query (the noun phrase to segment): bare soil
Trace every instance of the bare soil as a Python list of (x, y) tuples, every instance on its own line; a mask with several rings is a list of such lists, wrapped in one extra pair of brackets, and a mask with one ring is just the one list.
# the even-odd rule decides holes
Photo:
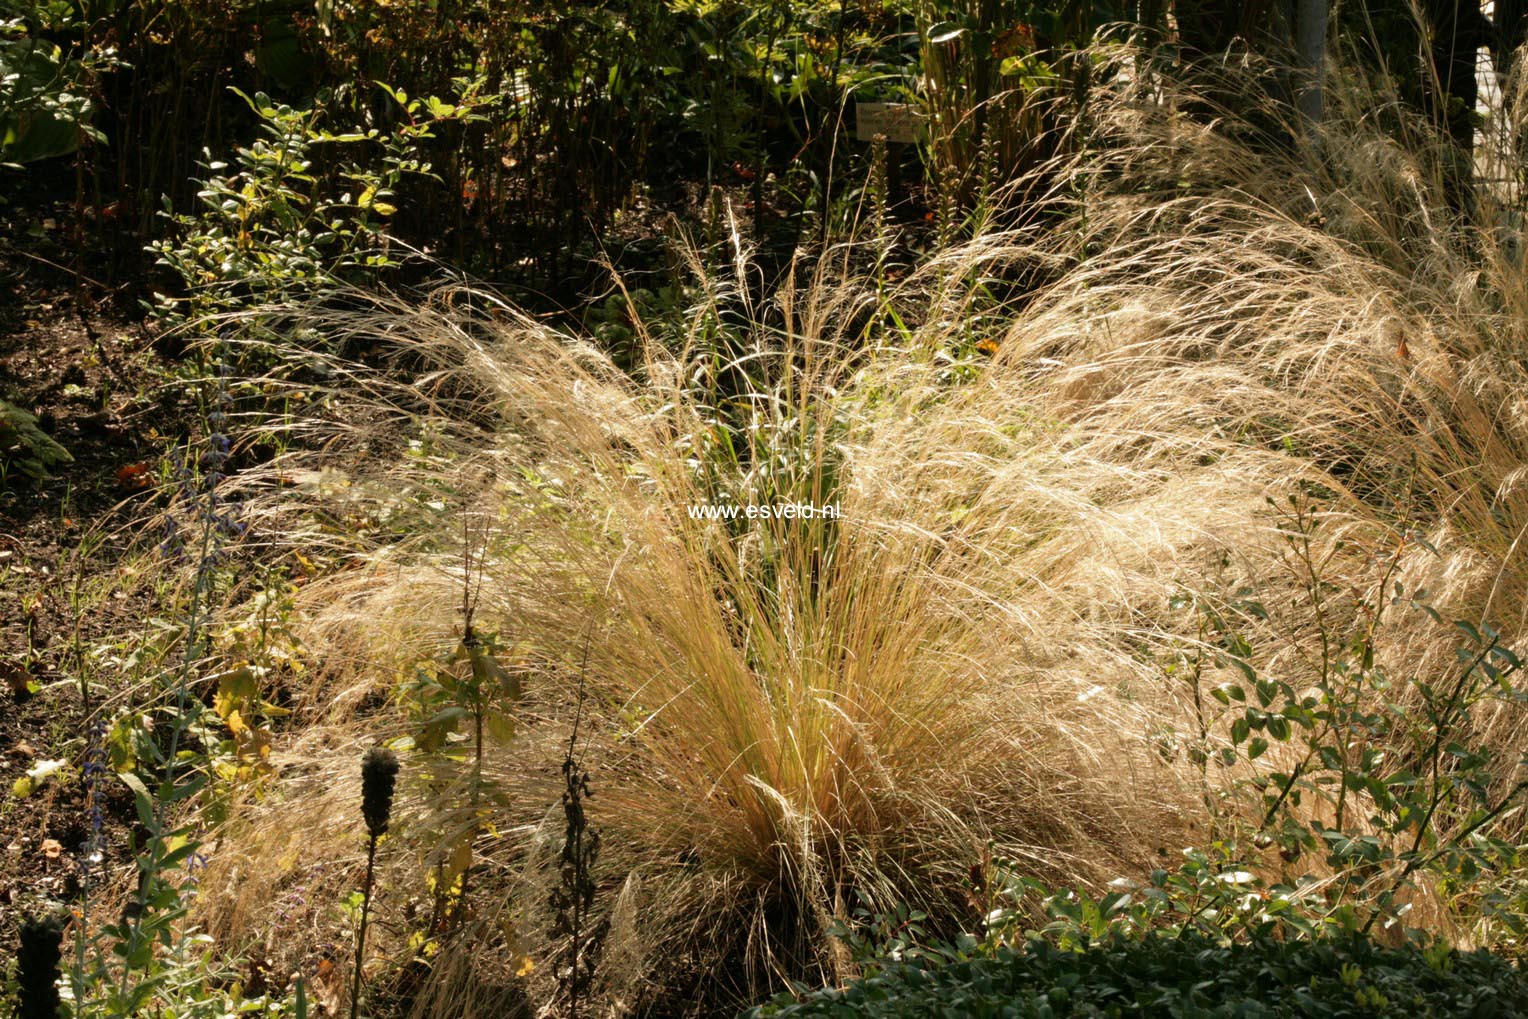
[[(35, 415), (41, 428), (73, 456), (39, 484), (13, 470), (0, 487), (0, 958), (10, 958), (20, 916), (72, 906), (82, 891), (83, 854), (94, 823), (82, 781), (93, 705), (83, 701), (78, 680), (79, 653), (142, 618), (149, 609), (141, 592), (111, 580), (135, 542), (146, 499), (148, 466), (183, 428), (184, 409), (169, 378), (174, 364), (129, 296), (133, 281), (115, 288), (100, 282), (74, 208), (67, 199), (44, 191), (0, 187), (11, 204), (0, 205), (0, 398)], [(120, 782), (103, 781), (99, 786), (105, 868), (117, 869), (129, 861), (132, 799)], [(41, 762), (67, 760), (64, 782), (47, 782), (26, 798), (14, 795), (13, 784)], [(89, 587), (91, 598), (70, 597)]]

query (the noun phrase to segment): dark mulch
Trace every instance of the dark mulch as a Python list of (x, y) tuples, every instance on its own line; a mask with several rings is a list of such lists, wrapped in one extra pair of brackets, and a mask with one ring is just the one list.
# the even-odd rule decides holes
[[(78, 685), (78, 655), (132, 626), (152, 610), (140, 585), (114, 585), (116, 572), (135, 543), (150, 466), (185, 429), (186, 414), (177, 388), (169, 383), (173, 366), (135, 302), (141, 279), (113, 287), (101, 281), (111, 267), (92, 263), (90, 244), (69, 196), (49, 187), (47, 173), (29, 173), (0, 187), (10, 204), (0, 205), (0, 397), (36, 416), (41, 428), (70, 452), (74, 462), (58, 466), (40, 485), (12, 471), (0, 489), (0, 862), (0, 959), (11, 955), (19, 916), (72, 904), (81, 892), (82, 850), (92, 833), (81, 774), (93, 704), (84, 704)], [(128, 860), (127, 836), (133, 813), (131, 797), (120, 782), (101, 783), (106, 865), (119, 867)], [(13, 795), (12, 785), (40, 762), (63, 759), (75, 780), (48, 784), (25, 799)], [(84, 601), (70, 597), (77, 589), (91, 592)]]

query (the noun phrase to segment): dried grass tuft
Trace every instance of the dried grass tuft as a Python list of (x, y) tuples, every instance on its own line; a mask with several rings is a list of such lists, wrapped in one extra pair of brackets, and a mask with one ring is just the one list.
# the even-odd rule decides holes
[[(1095, 96), (1096, 143), (1024, 184), (1056, 213), (1046, 229), (987, 235), (945, 251), (888, 293), (853, 246), (801, 261), (793, 284), (765, 300), (752, 292), (743, 246), (716, 262), (696, 254), (697, 298), (680, 325), (637, 322), (647, 355), (636, 373), (478, 291), (447, 288), (421, 306), (383, 300), (339, 314), (309, 308), (262, 314), (265, 329), (323, 336), (337, 349), (372, 350), (372, 365), (326, 363), (335, 413), (303, 424), (308, 450), (271, 467), (314, 483), (257, 493), (267, 533), (348, 556), (352, 567), (306, 589), (310, 645), (321, 663), (304, 705), (312, 726), (277, 794), (237, 815), (204, 883), (203, 911), (225, 935), (268, 925), (296, 829), (310, 858), (358, 856), (357, 809), (322, 740), (398, 724), (387, 709), (348, 721), (419, 662), (438, 660), (458, 640), (463, 584), (479, 589), (476, 626), (497, 632), (529, 675), (516, 738), (490, 749), (497, 835), (483, 840), (478, 923), (539, 943), (557, 833), (554, 776), (580, 673), (592, 697), (583, 760), (593, 774), (592, 820), (605, 835), (600, 898), (609, 918), (600, 988), (613, 1015), (759, 995), (786, 976), (841, 978), (850, 965), (825, 928), (854, 901), (922, 906), (947, 926), (962, 923), (961, 879), (988, 841), (1045, 881), (1096, 884), (1161, 863), (1205, 823), (1194, 777), (1152, 738), (1183, 721), (1183, 693), (1162, 678), (1162, 654), (1194, 638), (1193, 621), (1167, 605), (1183, 589), (1211, 598), (1250, 585), (1273, 614), (1254, 629), (1259, 665), (1297, 684), (1311, 675), (1316, 618), (1266, 500), (1313, 492), (1324, 527), (1317, 551), (1337, 588), (1327, 625), (1344, 626), (1375, 581), (1374, 559), (1417, 525), (1443, 554), (1408, 553), (1401, 576), (1455, 615), (1498, 620), (1514, 642), (1525, 627), (1528, 418), (1523, 360), (1528, 287), (1509, 243), (1481, 224), (1513, 196), (1494, 192), (1466, 219), (1445, 205), (1437, 145), (1383, 96), (1334, 70), (1321, 142), (1268, 147), (1267, 118), (1203, 115), (1226, 82), (1195, 95), (1138, 72)], [(417, 1007), (465, 1017), (503, 1006), (503, 940), (450, 946)], [(720, 501), (836, 503), (840, 520), (698, 521), (686, 507)], [(1451, 650), (1448, 636), (1407, 627), (1382, 648), (1392, 669), (1424, 674)], [(973, 329), (1003, 322), (997, 353), (964, 386), (950, 387), (939, 352), (969, 347)], [(1528, 729), (1504, 712), (1480, 733), (1517, 759)], [(1047, 278), (1042, 290), (1003, 303), (985, 284), (1019, 271)], [(417, 800), (397, 839), (426, 839), (445, 823)], [(371, 521), (364, 548), (315, 520)], [(544, 965), (523, 986), (533, 1002), (551, 990)], [(482, 565), (463, 559), (463, 520)]]

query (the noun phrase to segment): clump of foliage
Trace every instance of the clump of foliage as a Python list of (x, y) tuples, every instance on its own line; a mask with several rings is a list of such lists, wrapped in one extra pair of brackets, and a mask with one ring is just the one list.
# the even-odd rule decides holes
[[(97, 107), (88, 93), (90, 78), (113, 63), (109, 55), (96, 50), (86, 54), (84, 59), (71, 59), (60, 45), (41, 36), (36, 18), (10, 17), (10, 7), (0, 7), (0, 114), (0, 165), (16, 166), (74, 152), (86, 143), (104, 141), (104, 135), (94, 122)], [(55, 5), (52, 29), (68, 29), (76, 23), (69, 5)], [(27, 14), (41, 13), (35, 8)]]
[[(1151, 78), (1097, 96), (1099, 151), (1079, 153), (1047, 209), (1072, 230), (984, 234), (897, 278), (886, 269), (884, 236), (803, 257), (768, 291), (724, 202), (725, 249), (688, 253), (692, 279), (599, 316), (623, 346), (622, 363), (486, 294), (448, 290), (423, 309), (382, 302), (374, 315), (295, 310), (289, 327), (334, 337), (326, 347), (374, 351), (372, 366), (336, 361), (333, 376), (367, 382), (335, 397), (344, 419), (310, 423), (332, 448), (375, 441), (378, 418), (430, 436), (430, 457), (346, 464), (354, 491), (468, 506), (498, 534), (481, 559), (481, 620), (561, 674), (588, 633), (592, 747), (623, 763), (602, 786), (602, 867), (621, 877), (610, 915), (599, 994), (688, 994), (666, 959), (688, 951), (695, 972), (740, 974), (718, 997), (755, 1000), (781, 978), (839, 982), (863, 964), (845, 950), (858, 907), (903, 943), (1044, 920), (1106, 934), (1115, 920), (1228, 936), (1439, 925), (1445, 898), (1477, 908), (1492, 875), (1514, 866), (1512, 810), (1520, 800), (1512, 754), (1479, 752), (1518, 710), (1513, 640), (1484, 631), (1451, 670), (1454, 645), (1425, 619), (1423, 588), (1449, 550), (1498, 535), (1459, 473), (1477, 469), (1447, 430), (1478, 338), (1474, 315), (1433, 314), (1427, 374), (1407, 389), (1410, 362), (1377, 348), (1387, 326), (1352, 314), (1354, 302), (1423, 329), (1404, 306), (1395, 245), (1437, 245), (1428, 270), (1465, 264), (1448, 242), (1418, 235), (1392, 239), (1341, 202), (1375, 202), (1394, 181), (1378, 169), (1342, 190), (1308, 152), (1266, 154), (1175, 109), (1139, 114)], [(310, 585), (315, 646), (336, 640), (350, 660), (427, 661), (456, 611), (461, 558), (440, 512), (415, 533), (368, 533), (365, 557), (387, 568)], [(544, 797), (513, 795), (548, 758), (545, 723), (486, 753), (504, 785), (497, 830), (540, 833)], [(995, 904), (961, 880), (988, 839), (1026, 878), (1066, 892)], [(836, 503), (831, 519), (705, 518), (691, 507)], [(484, 846), (485, 874), (535, 861), (544, 834)], [(1314, 180), (1337, 225), (1305, 221), (1289, 180)], [(1195, 817), (1210, 835), (1177, 872), (1162, 865)], [(1427, 434), (1410, 501), (1396, 450)], [(1332, 126), (1369, 145), (1375, 129), (1334, 102)], [(1046, 288), (1021, 301), (1003, 283), (1044, 264)], [(1444, 587), (1438, 612), (1465, 619), (1488, 607)], [(1511, 417), (1468, 413), (1463, 430), (1509, 428)], [(1248, 179), (1268, 182), (1266, 204), (1235, 191)], [(552, 693), (546, 716), (572, 715), (571, 697)], [(1394, 642), (1390, 621), (1416, 610)]]
[(918, 961), (887, 962), (879, 972), (844, 988), (815, 991), (799, 1002), (786, 998), (745, 1013), (751, 1019), (800, 1019), (853, 1016), (859, 1019), (983, 1019), (1000, 1016), (1022, 1019), (1126, 1015), (1154, 1019), (1224, 1019), (1251, 1015), (1271, 1019), (1336, 1019), (1340, 1017), (1478, 1016), (1509, 1017), (1528, 1009), (1528, 972), (1485, 951), (1463, 952), (1443, 947), (1387, 947), (1357, 936), (1310, 941), (1264, 938), (1228, 945), (1199, 933), (1184, 936), (1112, 937), (1075, 949), (1059, 948), (1043, 940), (1000, 946), (969, 958), (932, 966)]
[[(945, 350), (975, 343), (964, 305), (990, 299), (948, 286), (941, 268), (881, 298), (871, 259), (834, 251), (795, 270), (809, 284), (765, 298), (754, 293), (746, 251), (714, 274), (700, 257), (694, 304), (661, 330), (677, 343), (645, 345), (640, 382), (597, 353), (478, 293), (442, 293), (431, 309), (384, 305), (374, 314), (295, 311), (292, 324), (331, 336), (330, 349), (368, 349), (432, 366), (429, 390), (368, 372), (366, 386), (336, 396), (417, 408), (428, 394), (432, 457), (401, 462), (347, 462), (352, 491), (459, 501), (488, 526), (475, 624), (509, 634), (552, 675), (574, 675), (576, 650), (587, 642), (589, 756), (625, 758), (601, 786), (601, 869), (625, 891), (592, 904), (610, 931), (595, 994), (686, 994), (680, 981), (733, 966), (738, 984), (702, 992), (734, 1003), (774, 986), (772, 966), (809, 977), (836, 977), (846, 964), (828, 931), (840, 904), (859, 895), (877, 907), (906, 899), (948, 931), (965, 919), (956, 891), (973, 847), (992, 837), (1054, 880), (1105, 880), (1120, 867), (1138, 867), (1182, 815), (1173, 784), (1130, 796), (1089, 761), (1099, 747), (1147, 772), (1165, 766), (1131, 734), (1146, 725), (1146, 711), (1119, 700), (1079, 702), (1076, 680), (1029, 642), (1038, 622), (1019, 604), (1028, 571), (1006, 558), (1026, 546), (1028, 568), (1047, 569), (1051, 544), (1080, 541), (1068, 510), (1123, 478), (1104, 464), (1077, 471), (1044, 423), (1011, 428), (1015, 389), (989, 389), (993, 404), (942, 400)], [(377, 553), (410, 565), (395, 583), (359, 573), (308, 585), (314, 648), (334, 639), (356, 649), (332, 661), (378, 658), (410, 674), (460, 614), (462, 554), (443, 540), (456, 518), (443, 512), (424, 530), (373, 536)], [(547, 761), (548, 721), (576, 713), (570, 683), (548, 683), (513, 743), (487, 745), (485, 774), (502, 784), (481, 881), (538, 858), (545, 820), (534, 777)], [(756, 505), (824, 508), (817, 516), (705, 519), (697, 509)], [(472, 713), (426, 685), (429, 718), (467, 722)], [(694, 952), (699, 961), (681, 970), (662, 961), (669, 951)], [(1030, 495), (1041, 476), (1058, 494), (1039, 503)], [(377, 415), (359, 406), (341, 420), (360, 426)], [(534, 987), (558, 973), (554, 962), (529, 975)], [(639, 893), (648, 882), (677, 890), (660, 898)], [(1047, 857), (1039, 845), (1068, 845), (1068, 855)], [(971, 251), (969, 277), (980, 279), (979, 252)], [(950, 445), (968, 452), (950, 471)], [(877, 331), (894, 317), (906, 332)]]
[[(81, 851), (78, 895), (69, 928), (71, 950), (60, 990), (66, 1014), (76, 1019), (124, 1017), (156, 1011), (185, 1016), (223, 1016), (256, 1010), (276, 1015), (305, 1014), (301, 991), (291, 1000), (282, 988), (251, 988), (190, 919), (206, 859), (204, 837), (226, 793), (216, 711), (191, 691), (194, 681), (210, 678), (215, 702), (227, 700), (230, 683), (253, 682), (247, 666), (240, 681), (213, 673), (210, 635), (216, 604), (230, 577), (230, 554), (244, 528), (225, 483), (231, 441), (219, 429), (227, 427), (227, 392), (214, 382), (207, 396), (209, 435), (174, 452), (174, 473), (164, 484), (158, 548), (134, 564), (155, 574), (158, 604), (183, 622), (133, 644), (134, 659), (124, 664), (135, 694), (130, 702), (99, 705), (87, 734), (78, 780), (85, 794), (88, 835)], [(104, 814), (108, 790), (119, 782), (128, 790), (133, 819), (124, 858), (116, 861)], [(133, 882), (114, 895), (112, 863), (121, 863)], [(226, 725), (238, 736), (240, 714), (227, 706)], [(85, 676), (81, 676), (81, 700), (90, 705)]]
[(80, 229), (95, 229), (102, 244), (176, 242), (185, 227), (155, 218), (164, 197), (181, 213), (193, 209), (209, 181), (197, 164), (248, 142), (253, 122), (229, 88), (295, 109), (327, 106), (340, 122), (385, 137), (410, 128), (419, 118), (374, 101), (378, 87), (413, 96), (458, 96), (465, 81), (479, 91), (482, 117), (435, 134), (416, 153), (438, 176), (410, 181), (392, 228), (407, 244), (435, 249), (477, 272), (523, 271), (533, 262), (547, 279), (573, 272), (585, 284), (599, 236), (648, 214), (652, 202), (683, 203), (689, 185), (747, 190), (753, 230), (786, 250), (806, 236), (821, 241), (856, 198), (866, 146), (844, 143), (858, 102), (891, 100), (919, 111), (934, 129), (898, 155), (910, 202), (953, 208), (977, 189), (982, 171), (1004, 179), (1051, 153), (1056, 119), (1039, 111), (1086, 89), (1087, 63), (1072, 59), (1100, 27), (1134, 10), (1128, 5), (979, 4), (960, 0), (854, 5), (802, 2), (696, 4), (644, 0), (566, 4), (553, 17), (533, 4), (466, 0), (443, 9), (433, 0), (402, 0), (382, 6), (345, 0), (293, 5), (244, 0), (197, 0), (167, 11), (147, 0), (97, 6), (35, 0), (12, 0), (0, 12), (17, 45), (0, 44), (0, 59), (21, 68), (15, 94), (0, 110), (0, 123), (12, 128), (15, 162), (73, 151), (85, 139), (105, 140), (80, 160), (75, 193)]
[(50, 470), (60, 465), (72, 462), (72, 457), (64, 447), (42, 431), (34, 415), (0, 398), (0, 488), (12, 470), (19, 473), (35, 483), (46, 479)]
[(181, 277), (188, 296), (160, 296), (161, 309), (183, 318), (236, 310), (272, 301), (310, 299), (340, 283), (377, 282), (400, 262), (389, 250), (385, 226), (396, 212), (397, 190), (408, 175), (430, 175), (432, 166), (421, 157), (421, 146), (442, 124), (472, 118), (473, 95), (451, 103), (432, 96), (420, 99), (383, 87), (402, 119), (397, 128), (384, 134), (375, 128), (337, 132), (322, 126), (333, 114), (321, 105), (299, 110), (263, 94), (239, 95), (257, 117), (264, 137), (236, 150), (234, 169), (221, 161), (208, 162), (195, 213), (166, 211), (175, 235), (154, 245), (160, 261)]

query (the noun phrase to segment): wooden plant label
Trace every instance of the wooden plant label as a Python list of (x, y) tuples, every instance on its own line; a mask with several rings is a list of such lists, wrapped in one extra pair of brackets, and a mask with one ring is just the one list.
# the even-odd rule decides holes
[(913, 143), (922, 140), (925, 122), (923, 114), (916, 105), (907, 103), (859, 102), (856, 106), (856, 138), (861, 141), (873, 141), (877, 135), (883, 136), (888, 142)]

